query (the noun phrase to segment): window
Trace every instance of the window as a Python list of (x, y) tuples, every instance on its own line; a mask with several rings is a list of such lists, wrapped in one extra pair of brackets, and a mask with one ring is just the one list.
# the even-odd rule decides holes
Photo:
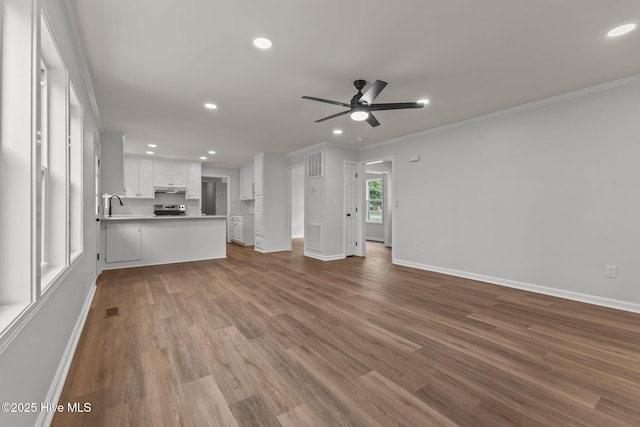
[(383, 178), (367, 179), (367, 192), (366, 196), (367, 204), (367, 222), (379, 223), (383, 223)]
[[(11, 208), (3, 209), (0, 218), (0, 334), (3, 338), (9, 335), (9, 331), (16, 331), (16, 320), (35, 302), (36, 294), (37, 275), (33, 274), (34, 269), (33, 258), (39, 258), (39, 252), (34, 254), (33, 242), (38, 238), (34, 234), (35, 224), (33, 202), (39, 195), (32, 190), (40, 187), (40, 165), (34, 162), (34, 148), (36, 144), (36, 136), (33, 126), (40, 112), (34, 109), (33, 97), (37, 94), (40, 63), (34, 61), (35, 27), (35, 2), (20, 0), (3, 0), (0, 5), (0, 195), (4, 201), (10, 201)], [(0, 353), (8, 339), (0, 341)]]
[[(77, 93), (70, 84), (68, 73), (43, 13), (36, 11), (40, 2), (19, 0), (1, 0), (0, 9), (0, 195), (11, 202), (11, 209), (5, 209), (0, 216), (0, 354), (4, 347), (20, 329), (20, 325), (30, 310), (37, 310), (45, 292), (53, 289), (66, 274), (72, 261), (82, 253), (83, 108)], [(34, 55), (33, 46), (39, 46), (39, 51)]]
[(68, 127), (69, 131), (68, 140), (68, 163), (69, 181), (68, 196), (69, 258), (71, 262), (75, 259), (82, 253), (83, 245), (83, 213), (82, 194), (83, 188), (82, 184), (83, 164), (83, 109), (74, 87), (70, 85), (69, 98), (69, 122)]
[(41, 274), (40, 289), (43, 293), (69, 264), (69, 226), (68, 222), (69, 212), (69, 131), (70, 117), (68, 73), (63, 63), (50, 29), (45, 19), (41, 16), (40, 44), (42, 61), (41, 68), (40, 97), (40, 126), (37, 130), (40, 134), (41, 142), (35, 149), (39, 150), (40, 168), (40, 207), (35, 221), (40, 227), (40, 238)]

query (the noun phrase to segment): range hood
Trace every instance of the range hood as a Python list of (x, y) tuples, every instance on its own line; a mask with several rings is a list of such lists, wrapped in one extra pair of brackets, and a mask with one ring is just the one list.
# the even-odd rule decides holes
[(186, 194), (186, 188), (170, 187), (156, 187), (155, 189), (155, 193), (180, 194)]

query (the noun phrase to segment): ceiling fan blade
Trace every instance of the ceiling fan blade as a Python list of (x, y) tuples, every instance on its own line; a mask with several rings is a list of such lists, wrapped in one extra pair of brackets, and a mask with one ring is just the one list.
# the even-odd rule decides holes
[(370, 111), (393, 110), (399, 109), (422, 108), (424, 107), (424, 104), (416, 102), (406, 102), (404, 103), (387, 103), (373, 104), (368, 107)]
[(302, 96), (303, 99), (305, 99), (317, 101), (345, 107), (350, 107), (350, 104), (329, 100), (314, 97), (306, 96)]
[(315, 121), (316, 123), (320, 122), (344, 115), (349, 113), (350, 111), (351, 110), (346, 110), (348, 111), (345, 111), (331, 115)]
[(358, 101), (371, 105), (376, 97), (377, 97), (387, 84), (388, 83), (380, 80), (376, 80), (372, 85), (362, 96)]
[(366, 121), (368, 123), (373, 127), (379, 126), (380, 124), (376, 118), (374, 117), (372, 113), (369, 113), (369, 115)]

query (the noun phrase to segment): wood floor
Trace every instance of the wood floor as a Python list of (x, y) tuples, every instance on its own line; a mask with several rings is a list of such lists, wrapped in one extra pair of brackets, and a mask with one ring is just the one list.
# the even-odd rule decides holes
[(291, 253), (259, 254), (250, 247), (228, 245), (228, 259), (111, 271), (103, 273), (59, 403), (91, 402), (91, 413), (57, 413), (53, 426), (488, 426), (636, 426), (640, 425), (640, 315), (392, 265), (388, 249), (378, 244), (368, 245), (368, 257), (324, 262), (303, 257), (300, 241)]

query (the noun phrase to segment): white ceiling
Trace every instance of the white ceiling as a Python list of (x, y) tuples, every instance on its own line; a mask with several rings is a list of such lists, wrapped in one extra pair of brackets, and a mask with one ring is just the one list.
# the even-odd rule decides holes
[[(289, 0), (256, 1), (238, 0), (71, 0), (76, 14), (104, 128), (127, 133), (126, 152), (144, 154), (148, 143), (156, 143), (155, 156), (197, 159), (211, 149), (218, 153), (206, 162), (223, 165), (237, 165), (249, 161), (255, 152), (268, 151), (287, 153), (323, 141), (355, 146), (369, 145), (528, 102), (640, 73), (640, 30), (613, 40), (605, 34), (616, 25), (640, 21), (640, 1), (636, 0), (429, 0), (335, 0), (313, 1)], [(352, 122), (348, 115), (317, 124), (314, 120), (341, 111), (341, 107), (300, 99), (304, 94), (348, 103), (355, 92), (353, 80), (362, 78), (371, 83), (379, 78), (389, 83), (376, 102), (404, 102), (426, 97), (432, 101), (425, 109), (376, 112), (381, 127), (372, 128), (364, 122)], [(260, 51), (251, 44), (255, 36), (268, 36), (275, 44), (270, 51)], [(220, 108), (212, 112), (201, 107), (205, 101), (215, 102)], [(341, 136), (332, 135), (334, 127), (345, 130)]]

